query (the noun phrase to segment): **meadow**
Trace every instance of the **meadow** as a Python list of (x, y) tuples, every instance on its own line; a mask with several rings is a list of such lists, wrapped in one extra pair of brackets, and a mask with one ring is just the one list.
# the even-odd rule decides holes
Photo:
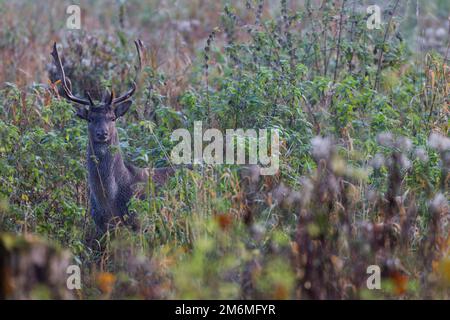
[[(81, 8), (81, 30), (71, 30), (66, 27), (68, 1), (0, 1), (0, 283), (0, 298), (46, 299), (59, 298), (92, 299), (450, 299), (450, 244), (449, 223), (450, 149), (449, 124), (450, 78), (450, 2), (443, 0), (422, 1), (290, 0), (251, 0), (243, 1), (165, 0), (75, 1)], [(99, 238), (90, 214), (86, 166), (87, 124), (74, 116), (74, 107), (61, 96), (60, 83), (50, 52), (55, 41), (74, 91), (81, 95), (87, 90), (99, 100), (105, 87), (124, 93), (134, 75), (135, 39), (141, 39), (145, 46), (143, 69), (139, 76), (131, 110), (118, 123), (123, 158), (140, 167), (170, 166), (170, 152), (176, 143), (169, 138), (174, 130), (182, 128), (192, 131), (195, 121), (202, 121), (204, 127), (222, 130), (239, 128), (277, 129), (280, 135), (279, 171), (274, 175), (262, 175), (252, 167), (236, 165), (205, 165), (179, 171), (160, 189), (150, 181), (146, 199), (133, 199), (129, 206), (141, 221), (138, 231), (120, 225)], [(67, 264), (80, 266), (82, 283), (79, 290), (66, 290)], [(369, 28), (367, 6), (375, 4), (380, 8), (380, 27)], [(378, 266), (381, 272), (380, 289), (368, 288), (369, 266)]]

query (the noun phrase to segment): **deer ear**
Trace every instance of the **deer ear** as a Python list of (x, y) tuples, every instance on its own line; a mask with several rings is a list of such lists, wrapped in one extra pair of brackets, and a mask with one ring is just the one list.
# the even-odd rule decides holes
[(124, 115), (129, 109), (132, 103), (132, 101), (130, 100), (123, 102), (117, 105), (114, 110), (116, 117), (117, 118), (118, 118)]
[(84, 107), (76, 107), (76, 115), (80, 118), (84, 120), (88, 120), (88, 110)]

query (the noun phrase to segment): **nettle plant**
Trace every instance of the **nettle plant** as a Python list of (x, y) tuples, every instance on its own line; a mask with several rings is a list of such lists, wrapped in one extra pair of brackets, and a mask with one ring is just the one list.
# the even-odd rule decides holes
[[(227, 128), (251, 127), (260, 128), (274, 127), (280, 129), (281, 135), (285, 137), (286, 147), (292, 157), (289, 167), (307, 169), (314, 165), (312, 159), (306, 156), (310, 147), (309, 142), (314, 135), (337, 135), (345, 145), (359, 144), (359, 140), (352, 142), (352, 136), (370, 126), (376, 132), (394, 129), (399, 123), (395, 119), (401, 120), (398, 111), (393, 111), (392, 102), (399, 103), (398, 108), (405, 108), (410, 104), (400, 99), (412, 89), (397, 81), (398, 89), (377, 91), (381, 84), (385, 84), (387, 77), (399, 78), (398, 69), (408, 54), (398, 29), (400, 21), (395, 14), (406, 9), (395, 3), (382, 17), (383, 28), (372, 30), (367, 28), (367, 14), (364, 7), (347, 1), (335, 2), (324, 2), (322, 7), (308, 0), (302, 10), (298, 10), (286, 1), (281, 1), (278, 13), (267, 17), (264, 1), (247, 1), (247, 11), (238, 13), (233, 7), (227, 5), (222, 15), (221, 26), (210, 34), (203, 52), (203, 67), (197, 70), (205, 90), (187, 92), (180, 101), (189, 111), (189, 119), (207, 119), (212, 125)], [(361, 138), (369, 138), (365, 132)]]
[(12, 231), (20, 233), (35, 231), (68, 246), (77, 254), (86, 251), (82, 244), (84, 212), (86, 179), (83, 159), (86, 140), (82, 127), (73, 121), (73, 111), (71, 106), (63, 101), (53, 100), (48, 90), (38, 86), (29, 91), (22, 91), (15, 87), (10, 86), (1, 91), (2, 107), (5, 116), (0, 122), (2, 142), (0, 163), (1, 177), (0, 193), (8, 199), (7, 211), (11, 214), (2, 217), (2, 231)]

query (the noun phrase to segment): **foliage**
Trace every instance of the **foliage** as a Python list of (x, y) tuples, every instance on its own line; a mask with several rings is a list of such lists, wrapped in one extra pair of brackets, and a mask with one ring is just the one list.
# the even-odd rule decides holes
[[(348, 1), (325, 1), (321, 8), (314, 0), (302, 3), (252, 1), (225, 5), (197, 3), (173, 10), (178, 19), (165, 17), (154, 4), (126, 1), (113, 8), (91, 8), (100, 16), (113, 16), (112, 22), (103, 22), (103, 31), (71, 33), (62, 38), (60, 51), (76, 94), (89, 88), (98, 99), (105, 87), (124, 90), (134, 76), (132, 39), (149, 32), (144, 71), (138, 81), (138, 93), (131, 112), (118, 123), (121, 149), (126, 160), (141, 167), (170, 165), (171, 133), (178, 128), (192, 129), (194, 120), (223, 131), (229, 128), (277, 128), (281, 135), (280, 174), (261, 177), (249, 168), (217, 166), (178, 171), (165, 187), (157, 190), (150, 180), (147, 200), (132, 199), (130, 207), (142, 221), (137, 233), (121, 226), (98, 240), (88, 209), (85, 153), (87, 141), (85, 123), (73, 116), (73, 107), (59, 96), (53, 68), (30, 59), (28, 68), (39, 75), (33, 81), (10, 75), (19, 68), (14, 64), (3, 67), (0, 100), (0, 231), (39, 235), (69, 249), (84, 273), (80, 298), (283, 299), (414, 298), (449, 299), (449, 187), (450, 152), (448, 132), (449, 75), (448, 58), (432, 51), (415, 54), (411, 35), (403, 40), (402, 18), (410, 9), (391, 1), (386, 6), (381, 30), (367, 30), (365, 11)], [(46, 53), (43, 60), (50, 63), (49, 49), (57, 33), (52, 28), (44, 41), (32, 33), (32, 24), (11, 20), (22, 28), (2, 32), (1, 53), (4, 61), (12, 61), (24, 47), (24, 38)], [(382, 290), (367, 290), (367, 266), (377, 264), (382, 268)], [(41, 4), (18, 3), (25, 13)], [(0, 4), (10, 16), (18, 8)], [(51, 81), (44, 84), (46, 71)]]

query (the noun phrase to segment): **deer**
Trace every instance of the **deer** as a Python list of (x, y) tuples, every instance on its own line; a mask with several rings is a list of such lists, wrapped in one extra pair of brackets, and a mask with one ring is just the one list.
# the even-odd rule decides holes
[(69, 78), (67, 78), (55, 42), (51, 53), (59, 75), (64, 98), (74, 104), (76, 116), (87, 122), (88, 141), (87, 146), (87, 165), (90, 212), (99, 233), (103, 234), (121, 222), (132, 227), (133, 231), (137, 229), (139, 224), (135, 215), (128, 210), (130, 199), (138, 193), (142, 184), (147, 184), (150, 178), (156, 187), (162, 186), (175, 171), (175, 167), (152, 168), (139, 168), (124, 161), (120, 150), (118, 133), (116, 127), (116, 120), (125, 115), (132, 105), (131, 99), (137, 88), (136, 79), (142, 67), (142, 56), (143, 44), (141, 40), (136, 40), (135, 44), (137, 52), (138, 62), (135, 79), (132, 81), (131, 88), (123, 94), (116, 97), (113, 90), (106, 90), (101, 101), (95, 102), (87, 90), (83, 99), (72, 94), (72, 86)]

